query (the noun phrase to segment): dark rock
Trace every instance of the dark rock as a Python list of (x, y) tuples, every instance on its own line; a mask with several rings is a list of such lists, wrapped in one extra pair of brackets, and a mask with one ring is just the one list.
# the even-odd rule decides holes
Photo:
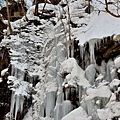
[[(11, 5), (9, 5), (9, 11), (10, 11), (10, 19), (11, 21), (14, 21), (18, 19), (22, 18), (23, 15), (25, 14), (26, 11), (27, 11), (27, 8), (26, 7), (24, 7), (24, 12), (22, 6), (20, 3), (13, 2)], [(7, 11), (6, 11), (6, 7), (4, 7), (0, 10), (0, 13), (2, 14), (4, 19), (7, 19)], [(24, 6), (24, 5), (23, 5)]]
[[(5, 119), (5, 115), (10, 111), (10, 106), (11, 96), (11, 92), (8, 88), (7, 82), (7, 78), (9, 74), (8, 72), (10, 71), (8, 69), (7, 75), (6, 73), (3, 77), (2, 75), (2, 82), (0, 82), (0, 120), (4, 120)], [(9, 53), (6, 47), (2, 47), (0, 50), (0, 72), (4, 69), (8, 67), (10, 63), (10, 60)], [(1, 73), (0, 75), (1, 77)]]
[(62, 0), (50, 0), (50, 2), (54, 5), (60, 4), (58, 3)]
[(3, 30), (7, 28), (7, 26), (0, 18), (0, 35), (1, 35)]

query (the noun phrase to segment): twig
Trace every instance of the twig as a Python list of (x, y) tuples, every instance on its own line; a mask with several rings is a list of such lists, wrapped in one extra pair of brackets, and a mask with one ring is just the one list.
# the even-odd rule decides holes
[(93, 27), (91, 25), (91, 27), (86, 30), (87, 31), (83, 31), (80, 33), (85, 33)]
[[(68, 60), (68, 47), (67, 38), (65, 26), (62, 20), (62, 18), (60, 18), (61, 22), (63, 26), (64, 32), (66, 43), (66, 56)], [(63, 6), (62, 9), (64, 12)]]
[(43, 16), (43, 14), (47, 1), (48, 0), (44, 0), (45, 2), (44, 6), (43, 7), (41, 16)]
[(69, 33), (69, 47), (70, 53), (70, 57), (72, 57), (71, 52), (72, 54), (72, 42), (71, 35), (70, 22), (70, 18), (71, 20), (70, 16), (70, 12), (68, 2), (68, 0), (66, 0), (68, 12), (68, 21)]

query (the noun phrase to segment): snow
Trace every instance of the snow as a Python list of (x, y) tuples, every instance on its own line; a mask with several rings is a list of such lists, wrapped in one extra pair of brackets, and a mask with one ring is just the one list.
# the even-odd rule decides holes
[[(59, 17), (60, 16), (59, 7), (58, 6), (46, 3), (45, 10), (49, 10), (47, 11), (52, 10), (54, 11), (51, 13), (56, 13), (56, 16)], [(35, 5), (31, 7), (30, 7), (27, 12), (27, 15), (28, 19), (33, 20), (35, 19), (39, 21), (39, 17), (35, 16), (34, 15)], [(37, 12), (42, 13), (43, 8), (44, 4), (45, 3), (40, 3), (42, 4), (38, 4), (39, 11)]]
[(82, 107), (80, 107), (76, 109), (71, 112), (67, 115), (60, 120), (91, 120), (90, 117), (89, 118), (87, 114)]
[(120, 66), (120, 57), (117, 57), (114, 61), (116, 68), (119, 68)]
[(5, 69), (1, 71), (1, 76), (3, 76), (7, 73), (5, 72), (8, 72), (8, 68)]
[(1, 77), (0, 79), (0, 83), (3, 81)]
[[(92, 89), (94, 88), (88, 88), (86, 92), (87, 92), (88, 96), (87, 95), (86, 100), (95, 98), (96, 97), (104, 97), (109, 98), (111, 96), (111, 92), (109, 88), (106, 86), (101, 86), (97, 88)], [(99, 93), (99, 94), (98, 95), (98, 93)]]
[(116, 33), (117, 34), (119, 34), (120, 28), (119, 29), (120, 24), (119, 22), (120, 18), (116, 18), (112, 16), (107, 13), (102, 12), (101, 11), (99, 15), (94, 12), (92, 13), (91, 14), (91, 18), (87, 26), (83, 28), (81, 28), (74, 33), (77, 38), (80, 38), (79, 43), (80, 45), (84, 45), (85, 42), (90, 40), (93, 39), (97, 39), (95, 38), (99, 39), (102, 38), (106, 36), (110, 36)]
[[(91, 14), (88, 14), (84, 12), (86, 8), (87, 1), (81, 0), (70, 0), (69, 4), (71, 20), (77, 24), (77, 28), (71, 28), (71, 38), (74, 39), (79, 40), (79, 45), (83, 45), (87, 42), (89, 42), (90, 62), (90, 66), (86, 66), (85, 71), (79, 66), (74, 58), (70, 58), (66, 59), (66, 53), (67, 49), (66, 46), (65, 31), (66, 33), (66, 37), (68, 42), (68, 20), (65, 18), (68, 18), (67, 7), (61, 8), (60, 4), (56, 6), (57, 5), (46, 4), (45, 10), (53, 10), (56, 16), (48, 20), (40, 19), (34, 15), (35, 4), (33, 7), (32, 4), (33, 0), (24, 0), (28, 8), (29, 8), (26, 15), (29, 20), (36, 20), (42, 24), (42, 25), (35, 26), (34, 23), (28, 25), (25, 19), (25, 16), (21, 19), (11, 23), (13, 30), (18, 32), (19, 28), (22, 31), (16, 35), (10, 35), (11, 38), (4, 38), (1, 44), (9, 43), (10, 52), (12, 68), (11, 76), (8, 76), (8, 80), (7, 82), (9, 87), (12, 92), (11, 101), (10, 114), (11, 120), (14, 119), (13, 114), (16, 120), (19, 109), (22, 114), (25, 97), (29, 98), (31, 90), (36, 93), (32, 95), (33, 99), (33, 112), (31, 107), (23, 120), (61, 120), (92, 120), (92, 119), (96, 120), (98, 117), (102, 120), (110, 119), (116, 116), (119, 116), (120, 110), (119, 106), (119, 102), (116, 102), (116, 94), (120, 88), (112, 93), (111, 89), (119, 85), (120, 83), (118, 79), (106, 80), (106, 64), (102, 64), (99, 69), (100, 74), (96, 76), (95, 59), (94, 49), (95, 47), (95, 43), (101, 40), (101, 38), (113, 35), (114, 34), (119, 35), (120, 27), (120, 18), (116, 18), (103, 11), (105, 8), (105, 6), (96, 1), (92, 1), (91, 4), (95, 7)], [(78, 103), (79, 107), (73, 110), (74, 106), (70, 100), (68, 100), (69, 91), (63, 92), (63, 88), (68, 88), (72, 86), (78, 92), (76, 97), (79, 97)], [(115, 68), (114, 70), (108, 71), (112, 74), (116, 73), (116, 68), (117, 68), (119, 73), (120, 61), (120, 56), (114, 60)], [(39, 11), (41, 14), (44, 4), (42, 2), (39, 6)], [(85, 53), (85, 49), (81, 47), (81, 52), (80, 54), (83, 58)], [(7, 69), (1, 71), (1, 76), (5, 76), (4, 75), (7, 70)], [(36, 78), (38, 83), (36, 85), (32, 84)], [(28, 79), (25, 79), (25, 74), (27, 71)], [(57, 22), (55, 26), (54, 26), (51, 21)], [(60, 19), (63, 15), (63, 25)], [(69, 73), (65, 76), (61, 76), (65, 73)], [(64, 100), (64, 94), (66, 95), (66, 100)], [(98, 9), (102, 11), (98, 14)], [(39, 45), (40, 50), (36, 49)], [(63, 1), (64, 4), (67, 1)], [(38, 78), (34, 77), (38, 75)], [(111, 5), (112, 10), (114, 9)], [(108, 82), (104, 82), (105, 80)], [(97, 84), (97, 82), (101, 82)]]
[(46, 85), (46, 92), (56, 91), (57, 90), (57, 86), (55, 82), (51, 81), (52, 82), (48, 82)]
[(25, 3), (28, 9), (30, 7), (33, 5), (33, 0), (24, 0)]
[(117, 72), (120, 73), (120, 69), (119, 68)]
[(8, 86), (8, 87), (11, 91), (12, 90), (11, 104), (10, 113), (11, 120), (12, 120), (14, 110), (15, 108), (15, 120), (16, 120), (18, 111), (19, 110), (20, 110), (22, 114), (24, 100), (25, 98), (24, 97), (30, 98), (29, 97), (29, 93), (31, 92), (30, 89), (31, 84), (30, 86), (29, 83), (25, 81), (17, 80), (17, 78), (13, 76), (8, 76), (8, 82), (7, 80)]
[(6, 6), (6, 2), (4, 0), (0, 0), (0, 10), (1, 8)]
[(114, 79), (110, 84), (110, 86), (112, 89), (115, 85), (116, 86), (120, 85), (120, 80), (119, 79)]
[(104, 120), (112, 118), (116, 116), (119, 116), (120, 110), (120, 102), (114, 102), (116, 101), (112, 102), (108, 103), (109, 104), (105, 107), (107, 108), (99, 109), (97, 110), (99, 118), (102, 120)]
[(65, 72), (69, 73), (66, 77), (67, 82), (73, 82), (73, 85), (75, 81), (78, 85), (85, 87), (89, 87), (90, 85), (88, 81), (85, 77), (85, 74), (83, 70), (81, 70), (83, 69), (79, 67), (75, 59), (74, 58), (70, 58), (66, 60), (61, 64), (61, 69), (60, 73), (67, 73)]
[(104, 120), (108, 119), (112, 117), (112, 114), (109, 108), (105, 110), (101, 110), (99, 109), (97, 110), (99, 118), (102, 120)]

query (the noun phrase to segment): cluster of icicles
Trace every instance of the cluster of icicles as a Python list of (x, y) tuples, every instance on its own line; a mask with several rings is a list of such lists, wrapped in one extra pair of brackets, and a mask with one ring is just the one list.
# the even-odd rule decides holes
[(20, 113), (21, 114), (22, 114), (23, 108), (25, 97), (28, 98), (29, 98), (30, 88), (32, 88), (31, 84), (27, 83), (29, 82), (24, 81), (24, 74), (26, 74), (22, 71), (18, 70), (18, 68), (16, 68), (13, 64), (12, 67), (12, 71), (11, 76), (8, 76), (8, 80), (7, 82), (9, 86), (8, 86), (10, 90), (12, 90), (11, 100), (10, 113), (10, 120), (16, 119), (15, 120), (17, 119), (18, 110)]

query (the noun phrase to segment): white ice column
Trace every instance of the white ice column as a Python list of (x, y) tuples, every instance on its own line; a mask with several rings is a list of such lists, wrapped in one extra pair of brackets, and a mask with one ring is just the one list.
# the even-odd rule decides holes
[(62, 90), (63, 89), (59, 87), (57, 94), (57, 98), (56, 105), (54, 111), (54, 119), (57, 120), (61, 120), (62, 116), (63, 118), (62, 109), (62, 103), (64, 99), (63, 97), (64, 97)]
[(91, 63), (94, 63), (95, 57), (94, 48), (95, 50), (95, 44), (97, 40), (95, 39), (96, 40), (93, 39), (89, 41), (89, 46), (90, 58)]
[(16, 92), (12, 91), (11, 100), (10, 113), (10, 120), (14, 119), (13, 118), (13, 115), (15, 103), (15, 93)]
[(96, 72), (95, 65), (96, 64), (91, 64), (86, 68), (85, 72), (85, 76), (91, 85), (94, 85)]
[(67, 115), (73, 108), (73, 107), (70, 101), (68, 100), (67, 100), (63, 102), (62, 105), (62, 112), (63, 116)]
[(51, 92), (47, 92), (46, 97), (46, 117), (48, 117), (53, 118), (53, 114), (54, 110), (53, 112), (55, 106), (56, 92), (54, 91), (49, 91)]
[(20, 108), (20, 96), (18, 95), (16, 95), (16, 99), (15, 110), (15, 120), (16, 120), (18, 111)]

